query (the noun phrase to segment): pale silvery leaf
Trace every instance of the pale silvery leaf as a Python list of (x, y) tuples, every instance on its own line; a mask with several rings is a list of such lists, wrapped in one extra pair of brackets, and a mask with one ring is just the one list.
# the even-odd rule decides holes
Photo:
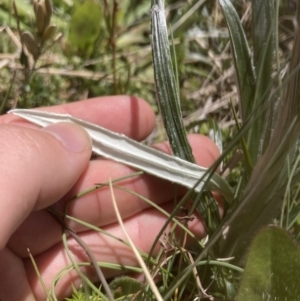
[[(93, 142), (93, 151), (97, 154), (110, 159), (124, 164), (158, 177), (193, 189), (200, 192), (207, 178), (207, 169), (186, 161), (174, 156), (171, 156), (130, 139), (124, 135), (113, 132), (91, 123), (79, 119), (69, 115), (52, 113), (42, 111), (21, 109), (15, 109), (10, 112), (33, 123), (44, 127), (51, 124), (59, 122), (73, 122), (83, 127), (89, 134)], [(233, 194), (226, 183), (219, 175), (213, 174), (205, 189), (217, 191), (226, 198), (231, 199)]]

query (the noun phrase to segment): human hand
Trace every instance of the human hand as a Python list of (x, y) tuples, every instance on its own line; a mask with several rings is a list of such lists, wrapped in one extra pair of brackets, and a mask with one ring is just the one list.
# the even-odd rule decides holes
[[(85, 132), (79, 127), (73, 124), (57, 124), (41, 129), (12, 115), (0, 116), (0, 138), (2, 143), (0, 157), (2, 180), (0, 184), (0, 212), (2, 213), (0, 221), (0, 299), (4, 301), (45, 300), (45, 295), (28, 256), (27, 248), (31, 251), (48, 290), (55, 275), (63, 268), (70, 263), (61, 242), (61, 226), (53, 216), (45, 209), (50, 206), (63, 212), (66, 203), (70, 198), (82, 191), (100, 183), (132, 173), (132, 168), (104, 159), (89, 161), (91, 153), (91, 143)], [(124, 96), (113, 96), (94, 99), (42, 109), (60, 113), (66, 113), (126, 135), (137, 140), (142, 140), (152, 131), (155, 120), (154, 115), (149, 105), (137, 98)], [(147, 254), (167, 218), (134, 195), (115, 189), (114, 193), (126, 228), (135, 245)], [(68, 208), (69, 215), (95, 225), (124, 240), (124, 235), (117, 223), (108, 186), (73, 201)], [(90, 248), (98, 261), (136, 266), (137, 262), (130, 249), (119, 242), (102, 234), (91, 231), (74, 222), (66, 221), (69, 226), (81, 237)], [(130, 178), (117, 184), (134, 191), (153, 201), (170, 212), (173, 205), (174, 185), (163, 180), (145, 174), (138, 177)], [(192, 146), (197, 163), (203, 166), (210, 166), (218, 156), (218, 148), (207, 138), (200, 135), (192, 135), (188, 137)], [(76, 272), (72, 272), (60, 280), (56, 287), (57, 298), (62, 299), (71, 293), (71, 283), (78, 286), (81, 282)], [(74, 258), (79, 261), (89, 261), (85, 252), (70, 236), (67, 242)], [(199, 239), (206, 234), (201, 219), (197, 218), (189, 223), (189, 228)], [(96, 280), (93, 267), (86, 267), (81, 270), (91, 279)], [(166, 142), (155, 146), (164, 152), (171, 152)], [(104, 269), (105, 277), (115, 276), (117, 272)], [(57, 139), (58, 135), (65, 137), (64, 142), (62, 137)], [(179, 193), (184, 193), (184, 189), (180, 189)]]

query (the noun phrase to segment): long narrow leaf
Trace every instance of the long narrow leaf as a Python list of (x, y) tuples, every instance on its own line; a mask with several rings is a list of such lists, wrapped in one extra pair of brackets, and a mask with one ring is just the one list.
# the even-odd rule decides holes
[[(152, 0), (151, 25), (151, 40), (153, 61), (155, 84), (156, 84), (157, 98), (169, 141), (174, 155), (182, 159), (190, 162), (194, 162), (194, 159), (191, 148), (188, 142), (186, 132), (183, 123), (180, 106), (179, 88), (175, 76), (171, 58), (166, 21), (164, 10), (164, 5), (163, 0)], [(214, 214), (210, 220), (210, 217), (211, 212), (215, 212), (216, 202), (213, 198), (214, 203), (207, 203), (196, 196), (193, 196), (194, 204), (208, 228), (209, 232), (213, 232), (220, 222), (220, 217), (216, 218)], [(208, 194), (203, 197), (211, 200)]]
[[(252, 0), (252, 18), (253, 40), (253, 55), (254, 65), (256, 72), (257, 77), (256, 99), (254, 100), (259, 101), (270, 88), (272, 80), (272, 68), (274, 61), (275, 37), (275, 13), (274, 0)], [(256, 104), (254, 101), (253, 108)]]
[[(267, 102), (269, 99), (272, 83), (272, 68), (274, 61), (275, 37), (275, 30), (274, 26), (275, 22), (275, 15), (274, 0), (252, 0), (252, 17), (253, 39), (253, 51), (254, 65), (256, 73), (256, 85), (255, 96), (251, 105), (251, 110), (245, 113), (249, 115), (258, 107), (261, 107), (261, 104)], [(247, 135), (247, 141), (248, 149), (254, 166), (263, 153), (268, 144), (273, 124), (272, 119), (274, 102), (269, 105), (269, 112), (265, 112), (257, 115)], [(267, 118), (272, 120), (268, 122)], [(264, 139), (261, 138), (264, 133)]]
[(194, 162), (194, 160), (190, 146), (187, 140), (186, 132), (183, 124), (180, 106), (180, 101), (178, 88), (175, 76), (170, 53), (168, 34), (164, 9), (164, 5), (162, 0), (152, 0), (151, 23), (151, 41), (153, 60), (154, 74), (158, 101), (164, 124), (171, 147), (174, 154), (182, 159), (190, 162)]
[[(205, 180), (205, 175), (207, 169), (173, 156), (168, 155), (159, 151), (137, 142), (125, 136), (108, 130), (96, 125), (76, 118), (69, 115), (52, 113), (42, 111), (17, 109), (10, 112), (40, 126), (45, 126), (59, 122), (73, 122), (85, 128), (91, 137), (93, 142), (93, 151), (102, 156), (133, 167), (153, 175), (190, 188), (195, 188), (196, 191), (200, 191), (203, 187)], [(226, 182), (219, 176), (214, 174), (207, 186), (207, 189), (216, 190), (225, 197), (231, 199), (233, 194)], [(201, 178), (204, 179), (198, 183)]]
[[(272, 67), (274, 54), (275, 36), (274, 23), (275, 17), (274, 0), (252, 0), (253, 45), (254, 61), (252, 65), (249, 47), (241, 24), (238, 16), (230, 0), (220, 0), (220, 4), (229, 29), (232, 52), (236, 70), (238, 86), (242, 111), (243, 122), (249, 118), (253, 120), (252, 125), (246, 136), (247, 151), (251, 160), (251, 166), (255, 165), (267, 146), (270, 135), (269, 134), (273, 125), (271, 121), (273, 116), (272, 106), (270, 106), (269, 111), (264, 110), (258, 114), (254, 114), (261, 105), (269, 100), (272, 78)], [(248, 170), (249, 177), (252, 170)], [(267, 118), (271, 119), (268, 122)], [(264, 134), (264, 139), (261, 138)]]
[(250, 51), (247, 40), (238, 15), (230, 0), (219, 0), (220, 5), (222, 9), (228, 28), (230, 36), (231, 47), (235, 68), (238, 85), (239, 94), (242, 111), (242, 117), (244, 121), (248, 116), (249, 112), (251, 112), (252, 103), (254, 98), (255, 92), (256, 80), (254, 70), (252, 65)]

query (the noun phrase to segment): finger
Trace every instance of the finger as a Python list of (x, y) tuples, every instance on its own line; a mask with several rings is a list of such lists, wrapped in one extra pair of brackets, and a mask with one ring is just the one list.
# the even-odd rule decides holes
[[(196, 164), (197, 164), (203, 167), (210, 167), (220, 155), (219, 149), (216, 145), (211, 139), (206, 136), (201, 135), (197, 134), (189, 134), (188, 137), (189, 144), (191, 145), (193, 154)], [(169, 143), (165, 142), (164, 143), (160, 143), (153, 146), (153, 147), (166, 153), (170, 154), (172, 153), (171, 148)]]
[[(138, 262), (132, 251), (128, 246), (124, 245), (121, 241), (127, 241), (126, 237), (117, 223), (104, 227), (103, 230), (113, 236), (118, 238), (118, 240), (103, 234), (92, 231), (88, 231), (80, 234), (81, 238), (89, 248), (98, 262), (112, 263), (124, 266), (138, 266)], [(124, 221), (125, 228), (137, 249), (147, 254), (150, 252), (153, 243), (162, 228), (165, 224), (167, 217), (155, 209), (151, 208)], [(71, 263), (65, 254), (64, 248), (62, 244), (58, 244), (47, 252), (34, 257), (41, 274), (47, 288), (50, 288), (53, 280), (59, 271)], [(58, 298), (61, 299), (71, 293), (72, 284), (78, 287), (80, 284), (80, 278), (74, 270), (57, 282), (55, 292)], [(37, 300), (44, 300), (45, 296), (35, 272), (30, 261), (25, 260), (25, 265), (31, 286), (33, 290)], [(77, 262), (90, 262), (85, 251), (71, 237), (68, 241), (68, 246), (73, 258)], [(205, 233), (203, 225), (199, 219), (195, 218), (193, 221), (189, 222), (189, 229), (200, 239)], [(92, 267), (84, 267), (80, 270), (92, 281), (98, 280)], [(124, 274), (124, 270), (103, 269), (106, 279), (120, 274)], [(172, 240), (162, 236), (160, 240), (165, 242), (165, 245), (172, 247)], [(168, 211), (172, 211), (173, 203), (163, 207)], [(168, 233), (171, 227), (171, 223), (166, 229), (164, 233)], [(154, 251), (153, 256), (157, 254), (159, 248), (157, 247)], [(182, 231), (177, 231), (178, 239), (182, 233)]]
[[(100, 226), (106, 225), (115, 221), (115, 215), (109, 188), (106, 186), (82, 197), (68, 205), (67, 213), (72, 216), (90, 223)], [(182, 196), (186, 191), (183, 187), (147, 174), (136, 177), (132, 177), (115, 184), (124, 188), (128, 191), (133, 191), (137, 194), (158, 204), (161, 204), (174, 198)], [(55, 205), (57, 209), (64, 210), (67, 201), (73, 196), (94, 186), (95, 183), (104, 183), (111, 179), (121, 178), (136, 171), (131, 168), (118, 163), (107, 160), (100, 160), (92, 162), (73, 188), (63, 200)], [(218, 148), (210, 139), (202, 135), (189, 135), (188, 138), (193, 150), (196, 163), (202, 166), (207, 167), (214, 163), (219, 154)], [(138, 196), (120, 189), (115, 191), (117, 201), (120, 212), (123, 218), (127, 218), (151, 206)], [(169, 143), (165, 142), (164, 143), (156, 144), (155, 147), (165, 152), (170, 153)], [(79, 232), (82, 227), (74, 223), (69, 224)]]
[[(153, 129), (155, 122), (155, 116), (152, 109), (149, 104), (139, 98), (131, 96), (107, 96), (105, 97), (99, 97), (67, 104), (57, 106), (38, 108), (40, 110), (73, 115), (73, 116), (96, 124), (116, 132), (121, 133), (136, 140), (143, 140), (150, 134)], [(0, 123), (5, 124), (15, 124), (28, 126), (36, 128), (37, 127), (20, 118), (12, 114), (8, 114), (0, 117)]]
[(36, 301), (31, 289), (30, 285), (27, 279), (26, 271), (22, 260), (12, 252), (5, 247), (4, 249), (0, 251), (0, 265), (1, 269), (0, 278), (0, 296), (1, 300), (10, 301), (20, 300), (25, 301)]
[[(119, 210), (123, 218), (127, 218), (151, 206), (138, 196), (139, 195), (160, 205), (184, 194), (187, 190), (171, 183), (144, 173), (142, 176), (131, 178), (115, 184), (125, 188), (129, 191), (134, 191), (137, 195), (119, 189), (115, 189), (115, 194)], [(58, 243), (61, 239), (61, 225), (55, 223), (46, 211), (40, 211), (32, 214), (13, 235), (9, 243), (10, 248), (15, 252), (21, 256), (27, 256), (26, 248), (29, 246), (33, 254), (38, 254)], [(67, 214), (81, 220), (100, 227), (116, 222), (115, 214), (112, 203), (111, 194), (108, 187), (104, 187), (72, 202), (68, 205)], [(91, 162), (78, 181), (68, 194), (63, 200), (55, 204), (54, 208), (64, 213), (66, 203), (70, 198), (79, 193), (94, 186), (95, 183), (102, 183), (107, 182), (109, 178), (113, 179), (128, 175), (134, 171), (133, 169), (118, 163), (107, 160), (97, 160)], [(217, 147), (209, 138), (201, 135), (191, 135), (189, 138), (197, 163), (203, 166), (208, 166), (212, 164), (219, 154)], [(65, 221), (77, 232), (86, 230), (86, 228), (75, 222)], [(170, 151), (167, 143), (156, 144), (155, 147), (166, 151)], [(35, 227), (37, 220), (39, 221), (39, 229)], [(32, 239), (32, 233), (34, 233), (34, 239)]]
[(1, 151), (0, 158), (0, 162), (2, 178), (0, 184), (0, 211), (2, 214), (0, 221), (0, 250), (4, 247), (9, 237), (29, 214), (32, 210), (36, 210), (47, 207), (60, 198), (72, 187), (88, 164), (91, 153), (91, 141), (85, 130), (75, 124), (65, 123), (59, 123), (48, 127), (42, 130), (31, 129), (12, 125), (2, 125), (0, 128)]

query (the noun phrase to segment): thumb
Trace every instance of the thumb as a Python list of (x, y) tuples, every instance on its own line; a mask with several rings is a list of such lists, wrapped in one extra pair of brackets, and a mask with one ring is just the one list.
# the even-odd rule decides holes
[(63, 195), (67, 193), (76, 182), (88, 164), (91, 154), (91, 140), (87, 133), (83, 128), (71, 123), (58, 123), (47, 127), (41, 130), (11, 125), (0, 125), (0, 139), (1, 143), (0, 156), (1, 175), (0, 188), (0, 210), (1, 214), (0, 225), (0, 250), (4, 247), (10, 236), (32, 211), (44, 208), (58, 201)]

